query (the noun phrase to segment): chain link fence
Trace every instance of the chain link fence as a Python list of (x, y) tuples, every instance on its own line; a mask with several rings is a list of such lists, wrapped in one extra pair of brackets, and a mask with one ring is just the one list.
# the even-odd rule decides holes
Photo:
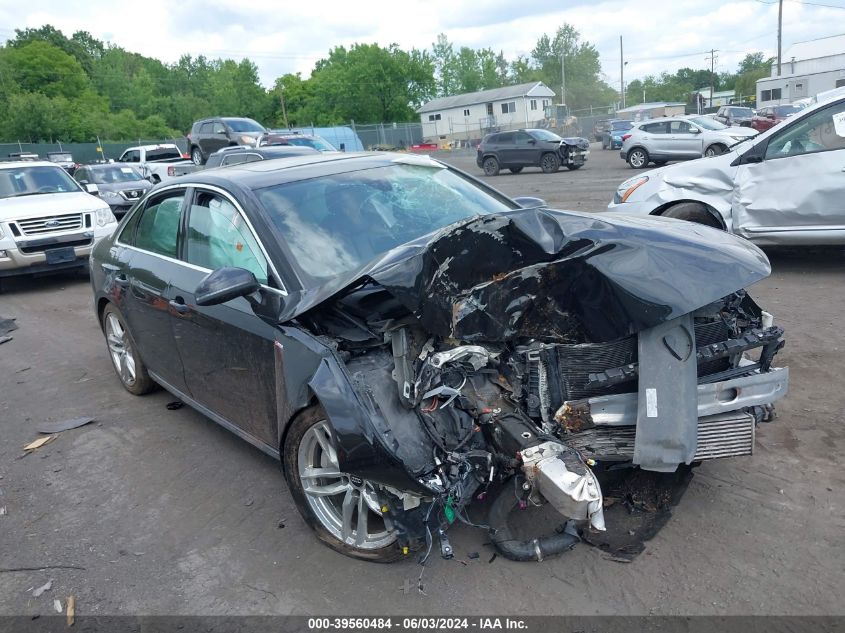
[(154, 145), (168, 143), (175, 143), (183, 154), (187, 154), (187, 139), (183, 138), (159, 139), (140, 139), (122, 142), (94, 143), (26, 143), (22, 142), (8, 143), (0, 143), (0, 160), (14, 159), (18, 154), (34, 154), (45, 160), (50, 152), (58, 152), (71, 153), (74, 161), (78, 163), (88, 163), (111, 160), (116, 160), (127, 148), (139, 145)]

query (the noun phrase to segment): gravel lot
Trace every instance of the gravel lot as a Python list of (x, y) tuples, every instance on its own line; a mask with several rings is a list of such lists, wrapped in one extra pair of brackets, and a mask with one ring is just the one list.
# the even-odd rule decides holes
[[(776, 359), (792, 371), (791, 393), (779, 407), (779, 419), (759, 428), (754, 457), (706, 463), (699, 469), (671, 520), (634, 562), (622, 565), (584, 543), (562, 557), (537, 564), (493, 560), (483, 532), (457, 525), (450, 533), (459, 560), (445, 561), (434, 555), (425, 572), (426, 596), (415, 591), (420, 567), (411, 560), (387, 566), (348, 560), (318, 543), (296, 512), (276, 462), (190, 409), (167, 410), (173, 398), (161, 391), (139, 399), (125, 392), (112, 372), (102, 335), (93, 316), (88, 281), (70, 276), (11, 281), (0, 298), (0, 316), (17, 318), (19, 328), (0, 351), (0, 507), (0, 614), (34, 615), (51, 613), (54, 598), (76, 595), (77, 614), (554, 614), (845, 614), (841, 591), (845, 561), (845, 480), (841, 468), (845, 438), (845, 344), (841, 323), (845, 307), (845, 257), (842, 250), (770, 251), (774, 274), (752, 288), (752, 294), (787, 330), (787, 345)], [(576, 172), (504, 174), (487, 181), (509, 195), (535, 195), (560, 208), (603, 211), (617, 184), (633, 173), (615, 152), (603, 152), (596, 144), (586, 167)], [(95, 424), (62, 433), (56, 440), (24, 457), (22, 446), (36, 438), (35, 423), (95, 415)], [(446, 160), (474, 174), (481, 173), (469, 152), (444, 155)], [(10, 573), (7, 568), (49, 566), (84, 567)], [(29, 590), (52, 579), (52, 588), (36, 599)]]

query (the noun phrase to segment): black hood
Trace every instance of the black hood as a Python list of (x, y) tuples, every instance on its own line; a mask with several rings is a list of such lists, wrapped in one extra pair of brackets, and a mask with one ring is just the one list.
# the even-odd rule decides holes
[(359, 271), (350, 273), (286, 301), (280, 321), (291, 319), (331, 299), (344, 290), (369, 282), (377, 283), (411, 311), (431, 334), (467, 341), (503, 341), (523, 338), (558, 339), (579, 328), (593, 341), (611, 341), (693, 311), (768, 276), (771, 267), (764, 253), (748, 242), (715, 229), (678, 220), (594, 215), (535, 208), (477, 217), (397, 247)]

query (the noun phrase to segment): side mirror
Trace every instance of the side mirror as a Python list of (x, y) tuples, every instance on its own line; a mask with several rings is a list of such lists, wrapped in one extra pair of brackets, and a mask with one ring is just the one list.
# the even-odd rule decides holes
[(535, 197), (525, 196), (514, 198), (514, 200), (520, 207), (525, 208), (542, 208), (548, 206), (545, 200)]
[(84, 185), (86, 192), (93, 195), (99, 195), (99, 190), (98, 185), (92, 183), (88, 183)]
[(695, 127), (691, 127), (691, 130), (690, 130), (692, 134), (700, 134), (701, 132), (701, 130), (700, 129)]
[(530, 139), (528, 142), (528, 144), (532, 145), (536, 145), (536, 140), (534, 139)]
[(197, 305), (202, 306), (218, 305), (239, 297), (245, 296), (253, 293), (261, 288), (253, 273), (242, 268), (230, 267), (224, 267), (213, 271), (201, 280), (195, 291), (195, 298)]

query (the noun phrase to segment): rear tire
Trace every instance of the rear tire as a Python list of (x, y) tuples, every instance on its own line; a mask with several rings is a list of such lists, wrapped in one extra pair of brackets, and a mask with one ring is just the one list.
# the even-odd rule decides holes
[(500, 168), (498, 160), (494, 157), (490, 156), (483, 160), (483, 168), (485, 175), (490, 176), (495, 176), (499, 174)]
[[(298, 415), (289, 428), (283, 449), (282, 462), (289, 489), (299, 512), (321, 541), (339, 553), (355, 558), (388, 564), (402, 557), (394, 528), (387, 526), (381, 515), (371, 482), (340, 472), (333, 435), (326, 414), (321, 406), (312, 406)], [(316, 471), (326, 472), (324, 477), (313, 476)]]
[(705, 205), (695, 202), (684, 202), (672, 206), (665, 210), (661, 215), (663, 216), (696, 223), (724, 230), (724, 228), (708, 209)]
[(541, 157), (540, 166), (544, 174), (545, 173), (553, 173), (557, 172), (560, 166), (560, 162), (557, 156), (553, 153), (546, 153)]
[(105, 307), (102, 317), (102, 324), (107, 346), (112, 363), (117, 375), (125, 389), (135, 395), (143, 395), (152, 391), (156, 388), (156, 384), (149, 375), (145, 366), (139, 355), (122, 315), (114, 305), (110, 304)]
[(638, 147), (629, 151), (627, 158), (627, 161), (632, 168), (639, 169), (647, 167), (650, 159), (647, 151), (643, 148)]
[(193, 163), (198, 166), (205, 164), (205, 160), (199, 147), (195, 147), (191, 151), (191, 158)]

